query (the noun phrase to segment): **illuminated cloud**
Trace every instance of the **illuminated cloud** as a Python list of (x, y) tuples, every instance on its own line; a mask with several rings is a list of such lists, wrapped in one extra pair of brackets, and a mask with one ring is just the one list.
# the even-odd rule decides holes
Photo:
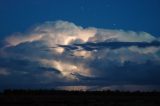
[(14, 88), (15, 86), (19, 87), (22, 85), (33, 87), (51, 87), (68, 89), (72, 90), (81, 89), (100, 89), (115, 88), (113, 87), (120, 88), (117, 86), (125, 86), (129, 85), (140, 86), (146, 85), (153, 86), (160, 86), (160, 81), (159, 77), (160, 73), (160, 43), (159, 38), (155, 37), (148, 33), (144, 32), (139, 32), (119, 30), (114, 30), (102, 29), (91, 27), (87, 28), (83, 28), (72, 23), (65, 21), (58, 21), (54, 22), (47, 22), (41, 25), (35, 27), (28, 32), (24, 33), (20, 33), (9, 36), (4, 40), (5, 44), (0, 48), (0, 84), (4, 86), (3, 88), (8, 87)]
[(59, 61), (51, 60), (41, 60), (41, 63), (48, 66), (48, 67), (52, 67), (58, 70), (59, 70), (62, 75), (63, 76), (70, 80), (78, 80), (74, 75), (75, 73), (79, 73), (81, 75), (88, 76), (92, 75), (91, 74), (90, 70), (85, 67), (84, 66), (82, 63), (77, 64), (73, 63)]
[[(41, 41), (46, 43), (49, 47), (56, 46), (58, 44), (68, 45), (69, 44), (73, 42), (88, 42), (89, 38), (93, 37), (95, 35), (96, 31), (93, 29), (83, 29), (82, 27), (78, 26), (75, 25), (75, 24), (63, 21), (58, 21), (56, 22), (46, 22), (45, 24), (35, 27), (32, 31), (25, 34), (12, 35), (11, 37), (6, 38), (6, 42), (8, 43), (8, 46), (15, 46), (21, 43), (28, 42)], [(58, 52), (63, 52), (62, 50), (58, 50)]]
[(155, 37), (149, 34), (150, 33), (142, 32), (137, 32), (139, 33), (132, 31), (116, 30), (100, 29), (98, 29), (96, 35), (98, 35), (93, 38), (94, 39), (97, 41), (101, 41), (100, 42), (107, 40), (111, 40), (114, 41), (115, 39), (115, 41), (130, 42), (150, 42), (156, 39), (155, 38)]

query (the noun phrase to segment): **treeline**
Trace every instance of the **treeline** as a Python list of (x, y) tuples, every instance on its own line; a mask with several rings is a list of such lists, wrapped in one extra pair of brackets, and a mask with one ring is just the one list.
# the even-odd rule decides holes
[(113, 91), (109, 90), (103, 91), (71, 91), (48, 89), (39, 89), (35, 90), (31, 89), (25, 90), (27, 89), (8, 89), (1, 92), (0, 97), (0, 106), (46, 106), (160, 106), (160, 102), (159, 100), (160, 96), (160, 92), (155, 91), (149, 92), (145, 92), (137, 91), (133, 92), (125, 91), (118, 91), (120, 90)]
[(35, 94), (46, 95), (59, 94), (61, 95), (66, 94), (73, 95), (71, 94), (75, 95), (79, 94), (84, 95), (143, 95), (141, 96), (148, 95), (146, 96), (153, 95), (151, 96), (155, 95), (160, 96), (160, 92), (158, 91), (147, 91), (149, 92), (143, 91), (133, 91), (135, 92), (125, 91), (116, 90), (114, 91), (110, 90), (96, 91), (69, 91), (63, 90), (47, 89), (35, 89), (37, 90), (29, 89), (8, 89), (4, 90), (4, 91), (0, 93), (2, 95), (26, 95), (24, 94), (29, 95), (37, 95)]

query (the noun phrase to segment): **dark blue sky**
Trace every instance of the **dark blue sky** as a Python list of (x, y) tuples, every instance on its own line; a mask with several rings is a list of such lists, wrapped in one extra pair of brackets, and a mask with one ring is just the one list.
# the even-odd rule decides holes
[(63, 20), (70, 21), (78, 25), (80, 25), (84, 27), (92, 26), (96, 27), (112, 29), (121, 29), (139, 31), (144, 31), (152, 34), (156, 36), (160, 35), (160, 1), (158, 0), (0, 0), (0, 38), (5, 38), (3, 37), (9, 35), (15, 32), (23, 32), (30, 27), (37, 24), (42, 23), (46, 21), (50, 21)]

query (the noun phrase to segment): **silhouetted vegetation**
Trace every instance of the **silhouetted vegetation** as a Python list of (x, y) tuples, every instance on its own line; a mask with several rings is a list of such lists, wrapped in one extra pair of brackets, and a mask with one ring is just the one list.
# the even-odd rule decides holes
[(21, 106), (160, 106), (160, 92), (152, 91), (154, 92), (144, 92), (136, 91), (138, 92), (116, 91), (109, 91), (111, 90), (103, 91), (74, 91), (54, 90), (24, 90), (20, 89), (15, 90), (11, 90), (7, 89), (9, 90), (4, 90), (4, 91), (0, 93), (0, 106), (9, 106), (7, 105), (14, 106), (12, 105)]

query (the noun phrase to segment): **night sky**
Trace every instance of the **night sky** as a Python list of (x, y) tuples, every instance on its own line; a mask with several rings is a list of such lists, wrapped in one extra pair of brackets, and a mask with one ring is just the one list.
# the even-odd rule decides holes
[(11, 88), (53, 88), (71, 90), (81, 90), (79, 89), (90, 90), (116, 89), (125, 90), (160, 90), (160, 37), (160, 0), (0, 0), (0, 90)]

